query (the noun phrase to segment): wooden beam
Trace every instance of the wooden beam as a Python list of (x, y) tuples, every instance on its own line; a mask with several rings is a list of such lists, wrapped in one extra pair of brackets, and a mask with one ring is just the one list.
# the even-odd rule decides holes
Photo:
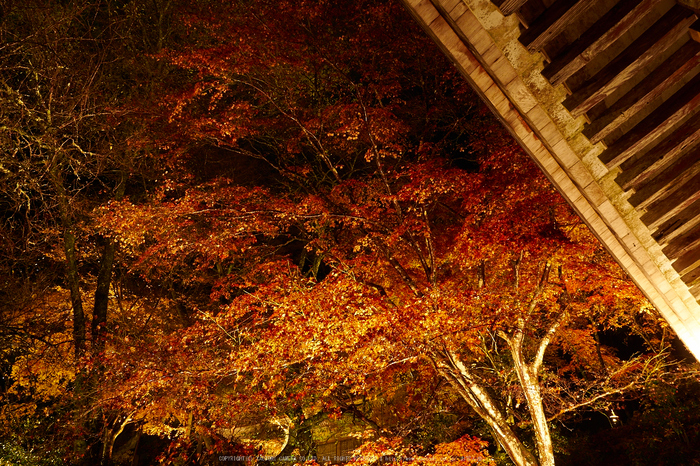
[(670, 219), (658, 227), (652, 236), (659, 244), (663, 246), (676, 237), (685, 233), (696, 225), (700, 223), (700, 200), (698, 200)]
[(551, 63), (544, 68), (542, 74), (554, 86), (559, 85), (584, 66), (593, 58), (602, 51), (606, 49), (642, 19), (650, 11), (664, 0), (623, 0), (618, 3), (585, 32), (582, 36), (566, 48), (566, 52), (554, 58)]
[(661, 173), (648, 181), (646, 184), (636, 189), (635, 192), (629, 199), (630, 204), (639, 210), (645, 208), (657, 200), (671, 193), (677, 188), (682, 185), (689, 179), (700, 172), (700, 151), (696, 150), (691, 150)]
[(563, 102), (564, 107), (568, 109), (573, 117), (578, 117), (593, 107), (604, 99), (646, 66), (687, 33), (688, 28), (697, 18), (693, 12), (679, 5), (675, 6), (645, 32), (622, 53), (585, 83)]
[(498, 3), (494, 2), (498, 7), (504, 16), (507, 16), (513, 13), (525, 4), (529, 0), (502, 0)]
[(700, 285), (695, 285), (697, 286), (689, 286), (689, 290), (691, 294), (695, 297), (696, 300), (700, 301)]
[(700, 139), (700, 114), (696, 114), (657, 145), (654, 150), (629, 159), (621, 165), (622, 171), (615, 180), (623, 190), (635, 189), (650, 178), (655, 176), (663, 170), (678, 157), (697, 144)]
[[(700, 18), (699, 20), (692, 24), (689, 29), (689, 32), (691, 39), (695, 40), (696, 42), (700, 42)], [(695, 13), (698, 14), (698, 12)]]
[(527, 29), (538, 17), (544, 13), (547, 8), (543, 0), (529, 0), (518, 9), (514, 13), (523, 27)]
[(689, 285), (696, 281), (700, 276), (700, 248), (696, 248), (695, 250), (689, 252), (684, 256), (679, 258), (673, 263), (673, 267), (681, 277), (684, 282)]
[[(694, 287), (698, 285), (697, 281), (700, 277), (700, 267), (693, 267), (689, 268), (687, 272), (681, 275), (681, 280), (685, 282), (688, 286), (693, 286), (696, 291), (698, 289)], [(693, 288), (691, 291), (697, 299), (698, 296), (697, 291), (693, 292)], [(697, 251), (693, 251), (693, 255), (697, 254)]]
[(691, 251), (687, 251), (684, 255), (673, 262), (673, 267), (679, 274), (683, 275), (697, 269), (700, 265), (700, 248), (695, 248), (697, 249)]
[[(597, 184), (593, 182), (584, 188), (571, 180), (564, 168), (580, 163), (582, 145), (574, 145), (561, 138), (557, 144), (549, 144), (548, 132), (562, 137), (556, 127), (570, 127), (573, 122), (563, 116), (549, 122), (548, 128), (535, 128), (527, 114), (546, 111), (530, 103), (540, 96), (519, 78), (511, 78), (516, 72), (511, 69), (506, 70), (512, 85), (507, 86), (507, 96), (502, 93), (502, 74), (496, 73), (483, 60), (484, 51), (478, 59), (469, 50), (476, 50), (472, 43), (464, 44), (434, 7), (430, 0), (402, 0), (428, 34), (434, 38), (475, 89), (545, 172), (550, 180), (556, 180), (558, 188), (583, 217), (586, 222), (645, 293), (659, 309), (696, 355), (700, 355), (700, 340), (697, 336), (700, 326), (697, 317), (700, 307), (680, 281), (671, 279), (666, 272), (673, 267), (657, 247), (648, 248), (651, 240), (644, 228), (630, 232), (625, 228), (627, 218), (609, 202), (603, 202), (604, 194), (596, 192)], [(495, 13), (487, 1), (468, 1), (471, 6), (479, 9), (476, 15), (464, 14), (470, 17), (460, 23), (470, 36), (490, 36), (484, 26), (476, 18), (487, 18), (489, 24), (493, 24), (487, 15)], [(486, 50), (491, 60), (501, 50), (494, 45), (495, 52)], [(503, 26), (517, 26), (511, 17)], [(608, 6), (616, 0), (598, 0)], [(502, 56), (495, 63), (510, 63)], [(629, 234), (618, 237), (612, 230)]]
[[(599, 116), (593, 116), (596, 112), (595, 108), (589, 112), (589, 116), (594, 120), (584, 128), (583, 133), (594, 144), (600, 142), (614, 130), (627, 121), (634, 115), (656, 99), (662, 96), (666, 91), (679, 83), (688, 73), (693, 72), (697, 73), (700, 65), (700, 44), (692, 40), (688, 40), (679, 50), (666, 60), (649, 75)], [(601, 102), (599, 106), (605, 104)]]
[(696, 227), (684, 235), (675, 239), (671, 242), (662, 250), (666, 256), (672, 259), (676, 259), (683, 255), (688, 253), (700, 245), (700, 227)]
[(520, 35), (519, 40), (527, 49), (530, 53), (534, 53), (545, 46), (548, 42), (561, 33), (584, 11), (591, 6), (590, 0), (556, 0), (529, 28)]
[(600, 155), (600, 160), (610, 169), (619, 165), (628, 159), (636, 152), (644, 149), (687, 117), (692, 116), (700, 110), (700, 75), (697, 75), (690, 81), (671, 98), (635, 126)]
[(645, 214), (641, 216), (642, 222), (646, 224), (652, 231), (676, 214), (688, 207), (700, 198), (700, 173), (691, 178), (681, 187), (668, 196), (659, 200), (651, 205)]

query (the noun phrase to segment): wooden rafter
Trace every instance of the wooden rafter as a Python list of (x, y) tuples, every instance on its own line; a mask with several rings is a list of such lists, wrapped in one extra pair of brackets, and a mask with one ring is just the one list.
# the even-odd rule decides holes
[(581, 36), (568, 47), (564, 53), (553, 59), (551, 63), (544, 68), (542, 75), (546, 78), (555, 86), (560, 84), (582, 68), (601, 52), (605, 50), (626, 33), (663, 0), (624, 0), (616, 5)]
[(659, 137), (663, 135), (685, 119), (700, 111), (700, 75), (697, 75), (690, 81), (670, 99), (634, 127), (601, 154), (600, 159), (608, 168), (616, 167), (639, 151), (643, 150), (648, 146), (658, 142)]
[(643, 80), (608, 108), (603, 102), (587, 113), (592, 121), (584, 129), (583, 134), (588, 137), (591, 142), (596, 143), (602, 140), (612, 132), (646, 107), (665, 95), (689, 75), (697, 74), (700, 70), (700, 44), (692, 40), (688, 40), (679, 50), (661, 64)]
[[(687, 0), (490, 0), (402, 0), (506, 126), (665, 317), (700, 360), (700, 169), (700, 22), (697, 11), (687, 6)], [(514, 14), (518, 21), (498, 15), (497, 8), (506, 16)]]
[(697, 18), (693, 12), (679, 5), (676, 5), (621, 54), (589, 80), (585, 81), (580, 89), (571, 89), (574, 93), (565, 100), (563, 104), (574, 116), (582, 115), (615, 91), (623, 84), (639, 72), (686, 34), (689, 27)]

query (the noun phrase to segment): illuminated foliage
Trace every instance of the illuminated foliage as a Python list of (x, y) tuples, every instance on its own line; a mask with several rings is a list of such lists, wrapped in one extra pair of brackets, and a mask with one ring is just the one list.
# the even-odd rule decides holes
[[(68, 280), (84, 302), (96, 309), (103, 251), (110, 249), (121, 275), (109, 285), (109, 314), (93, 311), (94, 339), (76, 366), (63, 345), (71, 326), (52, 329), (44, 345), (35, 343), (11, 361), (12, 386), (6, 397), (33, 390), (24, 407), (36, 416), (39, 403), (73, 389), (66, 439), (87, 441), (101, 450), (91, 456), (109, 464), (117, 438), (127, 432), (178, 439), (162, 457), (164, 462), (208, 461), (225, 448), (256, 452), (237, 443), (277, 435), (282, 453), (313, 454), (312, 429), (323, 421), (352, 418), (376, 433), (360, 450), (359, 464), (373, 464), (379, 456), (400, 455), (414, 463), (491, 464), (506, 454), (517, 465), (553, 465), (552, 421), (570, 420), (582, 410), (606, 412), (667, 372), (667, 346), (672, 338), (650, 306), (536, 168), (487, 115), (461, 77), (397, 4), (376, 1), (302, 2), (264, 0), (228, 2), (214, 0), (116, 9), (124, 20), (173, 17), (175, 22), (143, 38), (148, 64), (134, 74), (156, 72), (160, 82), (131, 77), (135, 86), (119, 137), (90, 119), (94, 134), (79, 132), (100, 160), (77, 149), (63, 152), (58, 174), (67, 178), (44, 192), (56, 204), (46, 210), (69, 221), (46, 223), (56, 244), (68, 228), (85, 241), (89, 266), (80, 269), (83, 286)], [(46, 322), (65, 314), (67, 292), (52, 283), (46, 304), (34, 307)], [(420, 430), (436, 424), (445, 407), (463, 412), (450, 429), (426, 434)], [(617, 332), (638, 335), (643, 342), (632, 356), (607, 336)], [(57, 253), (55, 244), (35, 254), (71, 266), (70, 251)], [(99, 180), (106, 190), (86, 200), (81, 194)], [(37, 145), (37, 161), (52, 161), (50, 150)], [(49, 148), (67, 147), (68, 134)], [(156, 163), (155, 169), (143, 170), (144, 159)], [(73, 332), (73, 348), (85, 343)]]
[[(296, 16), (298, 11), (282, 2), (246, 4), (234, 12), (213, 4), (187, 16), (193, 34), (206, 34), (207, 47), (190, 47), (167, 54), (167, 59), (195, 73), (194, 83), (168, 101), (168, 161), (173, 171), (151, 203), (140, 205), (125, 200), (104, 210), (103, 225), (133, 256), (144, 278), (160, 284), (164, 279), (184, 290), (200, 290), (186, 301), (190, 320), (185, 330), (150, 343), (146, 355), (138, 354), (126, 374), (118, 373), (106, 399), (150, 412), (192, 412), (208, 421), (210, 429), (227, 428), (296, 411), (358, 411), (355, 400), (378, 399), (387, 391), (386, 381), (406, 371), (430, 371), (445, 381), (492, 428), (495, 438), (517, 464), (553, 464), (553, 448), (547, 423), (580, 408), (605, 409), (607, 397), (638, 387), (663, 368), (663, 357), (653, 351), (625, 361), (598, 340), (598, 332), (644, 320), (651, 334), (658, 330), (658, 320), (647, 313), (650, 307), (529, 161), (491, 126), (459, 119), (446, 135), (441, 124), (453, 114), (416, 103), (427, 98), (399, 78), (416, 71), (397, 43), (392, 59), (398, 70), (385, 84), (375, 59), (344, 48), (342, 39), (332, 54), (324, 49), (335, 37), (326, 27), (337, 5), (323, 14)], [(234, 154), (222, 174), (184, 179), (178, 175), (202, 153), (187, 148), (212, 146), (221, 154)], [(382, 24), (394, 11), (386, 7), (359, 18), (362, 32), (354, 42), (390, 40)], [(444, 155), (458, 134), (475, 134), (478, 130), (482, 139), (460, 149), (480, 153), (466, 171)], [(239, 180), (234, 173), (247, 157), (269, 163), (267, 179)], [(457, 86), (453, 72), (445, 70), (436, 84)], [(122, 372), (124, 353), (118, 352), (116, 370)], [(525, 447), (534, 432), (536, 454)]]

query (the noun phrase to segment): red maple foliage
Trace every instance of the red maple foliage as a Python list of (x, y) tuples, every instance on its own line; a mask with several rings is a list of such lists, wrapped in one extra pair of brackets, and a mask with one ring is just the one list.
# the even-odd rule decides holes
[[(531, 162), (476, 110), (466, 118), (455, 111), (473, 99), (457, 74), (440, 60), (420, 35), (392, 36), (391, 22), (400, 17), (394, 5), (374, 2), (306, 3), (279, 1), (242, 2), (236, 10), (213, 1), (185, 14), (192, 42), (163, 56), (189, 73), (180, 90), (164, 100), (163, 132), (159, 134), (166, 170), (163, 184), (147, 202), (116, 201), (103, 211), (102, 226), (132, 259), (132, 269), (183, 316), (179, 325), (145, 335), (131, 327), (119, 328), (100, 362), (110, 382), (101, 389), (102, 405), (131, 410), (146, 419), (195, 416), (210, 433), (294, 414), (296, 423), (315, 412), (359, 412), (356, 400), (378, 399), (392, 389), (389, 382), (410, 372), (414, 381), (409, 391), (426, 392), (435, 378), (445, 381), (491, 428), (496, 439), (516, 464), (553, 464), (553, 451), (547, 422), (582, 407), (605, 406), (605, 397), (637, 386), (660, 366), (652, 353), (626, 362), (596, 339), (601, 328), (657, 326), (650, 307)], [(528, 428), (535, 434), (536, 454), (525, 446)]]

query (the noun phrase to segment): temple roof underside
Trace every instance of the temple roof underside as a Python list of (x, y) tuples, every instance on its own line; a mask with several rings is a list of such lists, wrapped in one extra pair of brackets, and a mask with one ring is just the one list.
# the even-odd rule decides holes
[(695, 357), (700, 359), (700, 144), (700, 9), (690, 0), (403, 0), (411, 13), (448, 56), (474, 88), (670, 324)]

